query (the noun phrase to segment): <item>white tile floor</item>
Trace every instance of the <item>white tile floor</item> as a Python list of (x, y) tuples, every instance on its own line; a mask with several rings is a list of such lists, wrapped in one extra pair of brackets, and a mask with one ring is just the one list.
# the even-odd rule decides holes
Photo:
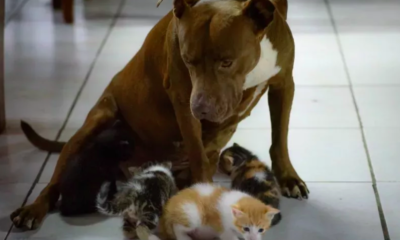
[[(289, 146), (293, 164), (309, 186), (311, 193), (309, 201), (282, 200), (283, 222), (268, 233), (266, 239), (295, 240), (400, 240), (400, 141), (398, 137), (400, 133), (400, 44), (400, 0), (290, 0), (289, 19), (296, 43), (295, 79), (297, 86), (290, 127)], [(25, 201), (31, 202), (49, 180), (57, 158), (55, 154), (46, 161), (47, 154), (39, 151), (28, 143), (19, 129), (19, 119), (27, 120), (46, 137), (68, 139), (81, 124), (86, 114), (110, 79), (136, 52), (150, 29), (172, 6), (172, 0), (165, 1), (159, 8), (155, 8), (155, 1), (139, 0), (114, 0), (76, 1), (77, 22), (73, 27), (62, 24), (60, 13), (53, 13), (48, 0), (6, 0), (8, 24), (5, 30), (6, 97), (8, 125), (6, 133), (0, 136), (0, 239), (108, 239), (122, 239), (119, 219), (105, 219), (96, 215), (83, 218), (62, 218), (56, 213), (50, 214), (38, 231), (22, 232), (13, 228), (7, 216)], [(264, 159), (269, 159), (270, 131), (267, 100), (263, 99), (248, 119), (243, 122), (232, 140), (247, 146)]]

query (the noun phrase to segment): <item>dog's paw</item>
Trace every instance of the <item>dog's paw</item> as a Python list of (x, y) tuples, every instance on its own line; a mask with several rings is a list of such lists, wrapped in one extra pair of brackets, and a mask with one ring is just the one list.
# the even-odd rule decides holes
[(46, 207), (43, 206), (39, 204), (34, 204), (26, 206), (25, 206), (18, 209), (13, 212), (10, 216), (11, 220), (15, 226), (15, 227), (20, 228), (25, 228), (29, 230), (33, 230), (38, 228), (41, 224), (47, 212)]
[(308, 196), (310, 192), (307, 186), (303, 180), (302, 180), (297, 176), (288, 176), (284, 178), (279, 180), (278, 181), (281, 188), (282, 194), (282, 195), (289, 198), (295, 198), (300, 200), (303, 199), (308, 199)]

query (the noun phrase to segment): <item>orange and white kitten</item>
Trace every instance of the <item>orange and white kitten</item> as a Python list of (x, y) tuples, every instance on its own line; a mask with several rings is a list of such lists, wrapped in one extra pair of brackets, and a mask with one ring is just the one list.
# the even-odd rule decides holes
[[(222, 240), (236, 240), (240, 239), (249, 240), (261, 240), (264, 233), (270, 228), (272, 220), (275, 214), (279, 213), (279, 210), (264, 204), (259, 200), (243, 192), (235, 190), (231, 190), (216, 185), (203, 183), (194, 185), (177, 193), (176, 195), (169, 199), (164, 207), (162, 215), (160, 219), (160, 236), (162, 240), (173, 240), (210, 239), (220, 238)], [(159, 238), (153, 235), (151, 235), (148, 240), (155, 240)]]

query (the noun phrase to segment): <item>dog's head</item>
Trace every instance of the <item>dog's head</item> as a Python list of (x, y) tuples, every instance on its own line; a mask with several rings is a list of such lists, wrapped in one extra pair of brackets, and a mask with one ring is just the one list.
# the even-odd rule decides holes
[(275, 9), (274, 5), (268, 0), (250, 0), (246, 1), (232, 0), (222, 0), (202, 2), (193, 6), (185, 0), (174, 0), (174, 18), (175, 30), (179, 44), (180, 56), (189, 72), (192, 84), (192, 90), (190, 100), (191, 111), (197, 119), (203, 119), (215, 122), (220, 122), (231, 116), (241, 101), (246, 76), (258, 63), (260, 56), (260, 42), (273, 18)]

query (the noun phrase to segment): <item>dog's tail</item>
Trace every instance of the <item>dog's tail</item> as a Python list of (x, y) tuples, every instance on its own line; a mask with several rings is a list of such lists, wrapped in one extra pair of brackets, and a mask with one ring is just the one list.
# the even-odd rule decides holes
[(101, 187), (96, 199), (96, 207), (99, 213), (111, 216), (120, 215), (124, 209), (119, 207), (115, 199), (110, 199), (112, 194), (113, 196), (117, 191), (116, 183), (114, 182), (105, 182)]
[(27, 123), (23, 121), (22, 120), (20, 125), (21, 127), (23, 132), (27, 138), (33, 145), (41, 150), (46, 151), (57, 153), (61, 152), (62, 149), (66, 143), (64, 142), (54, 141), (46, 139), (41, 136)]

